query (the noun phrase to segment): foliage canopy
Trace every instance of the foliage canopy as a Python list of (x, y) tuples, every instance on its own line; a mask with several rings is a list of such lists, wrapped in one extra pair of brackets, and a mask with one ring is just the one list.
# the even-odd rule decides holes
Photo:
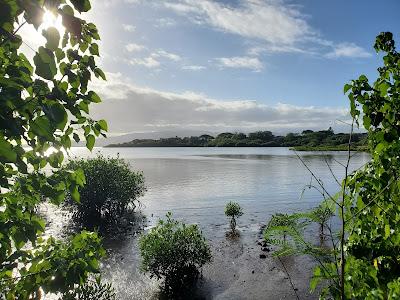
[[(42, 292), (66, 293), (78, 285), (83, 284), (91, 273), (99, 271), (98, 261), (104, 254), (99, 237), (95, 233), (83, 232), (64, 242), (43, 235), (46, 222), (36, 214), (38, 205), (47, 200), (59, 205), (68, 191), (75, 201), (79, 201), (79, 190), (86, 182), (81, 168), (73, 171), (60, 170), (64, 157), (63, 150), (71, 148), (71, 139), (78, 141), (84, 136), (87, 148), (92, 149), (97, 136), (106, 134), (107, 124), (104, 120), (96, 121), (89, 117), (89, 105), (102, 101), (99, 96), (87, 86), (94, 76), (105, 79), (104, 73), (96, 64), (95, 56), (99, 55), (97, 42), (100, 38), (95, 25), (82, 19), (80, 13), (90, 10), (90, 0), (23, 1), (5, 0), (1, 2), (0, 25), (0, 227), (0, 299), (40, 299)], [(40, 31), (47, 43), (34, 51), (33, 64), (21, 51), (21, 45), (26, 42), (17, 33), (22, 26), (31, 26)], [(41, 28), (43, 17), (47, 12), (60, 17), (65, 30), (63, 35), (55, 27)], [(44, 172), (45, 166), (50, 172)]]
[[(310, 287), (314, 290), (320, 281), (325, 281), (321, 297), (332, 297), (336, 299), (400, 299), (400, 233), (399, 229), (400, 213), (400, 183), (399, 178), (400, 158), (400, 54), (396, 49), (391, 32), (383, 32), (377, 36), (374, 47), (377, 52), (383, 52), (383, 66), (378, 68), (379, 77), (372, 84), (364, 74), (344, 86), (344, 92), (348, 95), (350, 102), (350, 112), (357, 125), (362, 120), (362, 125), (368, 132), (368, 143), (372, 159), (362, 168), (351, 174), (347, 174), (347, 164), (341, 192), (326, 199), (332, 206), (337, 208), (336, 216), (341, 220), (342, 228), (339, 233), (333, 233), (329, 227), (332, 247), (329, 251), (306, 242), (298, 232), (292, 230), (294, 226), (286, 226), (298, 242), (293, 245), (286, 243), (278, 254), (291, 254), (295, 253), (310, 254), (318, 260), (319, 264), (314, 271), (314, 275)], [(320, 223), (330, 215), (315, 211), (322, 216), (326, 216), (322, 219), (308, 214), (312, 221)], [(350, 137), (348, 159), (350, 160)]]

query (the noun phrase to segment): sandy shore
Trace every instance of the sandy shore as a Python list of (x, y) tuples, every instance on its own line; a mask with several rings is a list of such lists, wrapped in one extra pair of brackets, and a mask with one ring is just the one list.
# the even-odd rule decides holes
[[(273, 257), (272, 251), (262, 251), (262, 247), (258, 243), (260, 236), (259, 226), (257, 230), (246, 227), (242, 228), (242, 233), (238, 239), (225, 238), (225, 228), (219, 227), (215, 232), (216, 236), (210, 240), (213, 256), (213, 262), (203, 267), (202, 274), (195, 290), (186, 291), (186, 296), (179, 299), (213, 299), (224, 300), (247, 299), (251, 300), (276, 299), (318, 299), (318, 296), (309, 292), (309, 282), (313, 266), (313, 262), (308, 257), (285, 257), (280, 259)], [(160, 283), (139, 272), (138, 267), (141, 259), (137, 249), (132, 256), (132, 250), (137, 248), (137, 238), (129, 241), (121, 241), (113, 246), (112, 260), (107, 262), (104, 269), (107, 278), (112, 282), (118, 293), (118, 299), (124, 300), (133, 299), (166, 299), (159, 295)], [(286, 273), (282, 263), (284, 264), (290, 276)], [(265, 258), (260, 258), (260, 255), (265, 255)], [(291, 281), (296, 291), (292, 288)]]
[[(247, 236), (243, 236), (234, 240), (229, 239), (223, 240), (213, 245), (213, 263), (205, 267), (203, 271), (203, 279), (200, 285), (198, 299), (255, 299), (297, 299), (297, 295), (300, 299), (317, 299), (317, 296), (309, 293), (309, 281), (313, 264), (311, 260), (305, 257), (287, 257), (279, 259), (272, 256), (272, 252), (262, 251), (262, 247), (257, 244), (257, 237)], [(286, 273), (282, 263), (284, 264), (289, 274)], [(264, 255), (265, 259), (259, 257)], [(296, 290), (293, 289), (292, 284)]]

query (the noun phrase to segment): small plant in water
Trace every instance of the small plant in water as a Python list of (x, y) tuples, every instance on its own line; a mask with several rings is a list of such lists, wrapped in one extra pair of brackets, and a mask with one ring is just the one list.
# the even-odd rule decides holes
[(241, 206), (236, 202), (233, 202), (231, 201), (227, 203), (225, 207), (225, 215), (230, 218), (230, 221), (231, 233), (234, 234), (236, 233), (236, 219), (244, 214), (243, 213)]
[(167, 213), (166, 220), (159, 220), (157, 226), (151, 229), (148, 234), (141, 236), (139, 244), (140, 253), (142, 258), (141, 269), (144, 272), (149, 272), (151, 276), (160, 279), (164, 279), (164, 284), (165, 292), (169, 294), (173, 294), (178, 291), (182, 291), (194, 283), (199, 274), (199, 269), (205, 264), (211, 261), (212, 257), (210, 248), (197, 225), (187, 225), (181, 222), (174, 220), (171, 213)]
[(329, 206), (326, 201), (321, 203), (321, 204), (314, 209), (313, 209), (309, 215), (309, 218), (313, 221), (319, 224), (320, 228), (320, 236), (321, 240), (323, 240), (325, 235), (324, 230), (327, 226), (327, 224), (330, 219), (330, 218), (334, 216), (334, 208)]
[(264, 234), (266, 239), (268, 240), (269, 238), (268, 234), (272, 231), (276, 230), (277, 229), (281, 231), (283, 236), (284, 241), (286, 241), (287, 234), (294, 228), (297, 226), (297, 220), (296, 216), (281, 213), (277, 213), (272, 216), (272, 217), (268, 223)]

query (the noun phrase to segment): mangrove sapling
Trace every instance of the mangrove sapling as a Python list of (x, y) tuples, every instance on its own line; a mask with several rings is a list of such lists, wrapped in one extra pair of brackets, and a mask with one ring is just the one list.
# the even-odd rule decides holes
[(318, 224), (319, 224), (320, 234), (320, 239), (323, 240), (325, 236), (325, 229), (326, 229), (328, 225), (328, 221), (334, 216), (334, 207), (327, 202), (323, 202), (311, 211), (308, 215), (310, 219)]
[(227, 203), (225, 207), (225, 215), (230, 218), (230, 227), (231, 231), (230, 233), (234, 235), (237, 234), (236, 229), (236, 224), (237, 226), (236, 219), (243, 215), (243, 212), (241, 207), (237, 202), (233, 202), (231, 201)]
[(197, 278), (199, 273), (199, 269), (205, 264), (211, 261), (212, 257), (210, 248), (197, 225), (187, 225), (172, 218), (172, 214), (168, 213), (165, 220), (159, 220), (158, 224), (146, 234), (141, 236), (139, 242), (140, 253), (142, 258), (141, 267), (141, 271), (150, 273), (150, 277), (154, 277), (164, 280), (164, 291), (173, 294), (193, 284)]
[(304, 246), (310, 247), (308, 243), (304, 241), (303, 236), (303, 231), (306, 226), (308, 222), (303, 220), (304, 216), (303, 214), (288, 214), (278, 213), (273, 215), (267, 225), (264, 231), (264, 239), (269, 243), (280, 246), (282, 249), (275, 253), (275, 255), (284, 255), (294, 254), (300, 251), (305, 251)]

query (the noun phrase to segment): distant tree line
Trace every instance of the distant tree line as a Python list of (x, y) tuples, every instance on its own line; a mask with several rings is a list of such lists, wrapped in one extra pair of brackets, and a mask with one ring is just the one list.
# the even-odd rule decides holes
[[(221, 133), (214, 137), (206, 134), (200, 136), (163, 138), (159, 139), (135, 139), (129, 142), (108, 145), (107, 147), (296, 147), (300, 150), (310, 148), (321, 148), (331, 149), (329, 148), (339, 149), (346, 147), (349, 141), (349, 133), (334, 133), (333, 128), (327, 130), (317, 131), (305, 130), (300, 133), (289, 133), (284, 136), (276, 136), (270, 131), (258, 131), (247, 134), (238, 132), (232, 133), (229, 132)], [(362, 147), (366, 145), (367, 137), (366, 133), (353, 133), (352, 138), (352, 145), (355, 147)]]

